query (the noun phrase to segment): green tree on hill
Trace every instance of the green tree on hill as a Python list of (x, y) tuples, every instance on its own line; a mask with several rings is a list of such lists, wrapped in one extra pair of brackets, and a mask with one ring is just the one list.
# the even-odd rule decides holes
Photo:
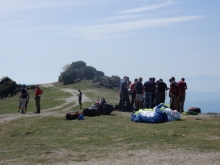
[(80, 69), (86, 66), (86, 63), (82, 61), (75, 61), (77, 62), (72, 62), (71, 66), (70, 64), (70, 69)]
[(104, 76), (104, 73), (100, 71), (97, 71), (94, 67), (90, 66), (86, 66), (86, 63), (82, 61), (75, 61), (77, 62), (72, 62), (70, 65), (68, 64), (63, 67), (63, 71), (64, 70), (60, 75), (58, 79), (58, 81), (64, 84), (64, 85), (69, 84), (70, 84), (74, 83), (76, 79), (84, 79), (91, 80), (95, 78), (97, 76)]
[(16, 82), (11, 79), (10, 78), (6, 76), (7, 77), (3, 77), (0, 81), (0, 97), (7, 96), (10, 94), (14, 94), (12, 93), (16, 90), (17, 86)]
[(76, 82), (80, 82), (78, 81), (84, 79), (88, 80), (92, 80), (92, 81), (97, 87), (101, 87), (101, 86), (109, 88), (117, 88), (120, 80), (120, 77), (116, 76), (109, 77), (104, 75), (104, 72), (100, 71), (97, 71), (97, 69), (91, 66), (87, 66), (85, 62), (81, 61), (78, 61), (74, 62), (70, 63), (72, 64), (67, 64), (63, 67), (63, 71), (58, 78), (58, 82), (61, 82), (63, 85), (72, 84)]

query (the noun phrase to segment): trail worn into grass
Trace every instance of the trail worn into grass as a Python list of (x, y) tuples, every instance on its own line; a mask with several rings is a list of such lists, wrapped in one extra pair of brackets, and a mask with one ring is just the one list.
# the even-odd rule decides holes
[[(71, 107), (74, 107), (78, 105), (78, 95), (77, 97), (78, 91), (70, 88), (61, 88), (60, 90), (64, 92), (72, 93), (71, 94), (72, 96), (62, 99), (60, 98), (56, 98), (59, 100), (65, 100), (65, 103), (61, 104), (62, 105), (57, 106), (47, 109), (43, 109), (40, 114), (35, 114), (32, 112), (27, 112), (26, 114), (16, 113), (12, 114), (8, 114), (0, 115), (0, 123), (3, 123), (8, 122), (12, 120), (18, 119), (24, 117), (30, 117), (38, 115), (39, 116), (53, 116), (51, 115), (57, 116), (64, 115), (64, 112), (69, 109), (69, 106), (66, 105), (73, 103), (72, 104)], [(84, 93), (82, 99), (83, 102), (87, 102), (91, 101)], [(53, 87), (53, 85), (52, 83), (48, 83), (40, 86), (47, 87)], [(62, 108), (66, 106), (68, 107), (65, 108)]]

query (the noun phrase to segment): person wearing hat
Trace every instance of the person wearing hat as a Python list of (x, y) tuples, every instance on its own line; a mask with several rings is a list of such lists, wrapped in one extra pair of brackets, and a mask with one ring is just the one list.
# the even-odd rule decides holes
[(162, 79), (159, 79), (159, 81), (156, 86), (157, 95), (156, 96), (156, 105), (161, 104), (159, 103), (164, 103), (165, 102), (166, 92), (168, 89), (167, 84), (166, 86), (166, 82), (165, 84)]
[(28, 93), (27, 89), (25, 88), (25, 84), (23, 84), (20, 92), (21, 98), (21, 108), (22, 112), (20, 113), (25, 114), (26, 112), (26, 107), (25, 109), (27, 101)]

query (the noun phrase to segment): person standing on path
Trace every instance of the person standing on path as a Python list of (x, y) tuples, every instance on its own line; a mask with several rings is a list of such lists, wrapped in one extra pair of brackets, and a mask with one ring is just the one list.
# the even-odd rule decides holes
[(19, 95), (19, 103), (18, 112), (20, 112), (22, 103), (21, 99), (21, 95)]
[(25, 89), (25, 84), (23, 84), (20, 92), (21, 98), (21, 108), (22, 112), (20, 113), (25, 114), (26, 109), (25, 108), (27, 100), (28, 94), (26, 87)]
[(82, 99), (82, 93), (80, 89), (78, 89), (79, 94), (77, 95), (78, 97), (80, 108), (81, 110), (82, 108), (82, 101), (81, 103)]
[(35, 114), (39, 114), (40, 112), (40, 106), (41, 94), (43, 94), (43, 90), (41, 89), (40, 89), (39, 85), (36, 85), (35, 94), (35, 101), (37, 110), (36, 110)]
[[(27, 91), (27, 98), (26, 98), (26, 104), (25, 104), (25, 114), (27, 110), (27, 104), (29, 103), (29, 97), (30, 97), (29, 92)], [(26, 89), (27, 90), (27, 89)]]

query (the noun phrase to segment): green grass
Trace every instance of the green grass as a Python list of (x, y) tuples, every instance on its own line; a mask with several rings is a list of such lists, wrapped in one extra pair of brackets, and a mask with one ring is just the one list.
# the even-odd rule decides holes
[[(47, 87), (49, 88), (42, 88), (44, 92), (42, 96), (41, 97), (41, 109), (46, 109), (54, 107), (66, 102), (63, 100), (59, 100), (56, 98), (63, 98), (71, 96), (71, 94), (66, 92), (62, 92), (59, 88), (51, 87)], [(15, 113), (18, 111), (19, 103), (19, 95), (18, 95), (11, 97), (4, 100), (0, 100), (0, 114), (4, 114)], [(35, 104), (34, 96), (34, 92), (30, 90), (29, 92), (30, 98), (27, 109), (27, 112), (32, 112), (36, 111)]]
[[(85, 121), (71, 121), (65, 120), (65, 115), (62, 117), (35, 117), (25, 118), (18, 120), (14, 120), (6, 124), (1, 124), (0, 127), (1, 135), (0, 139), (1, 143), (0, 159), (12, 159), (14, 158), (27, 160), (29, 155), (43, 155), (64, 149), (70, 153), (84, 154), (87, 153), (81, 161), (88, 160), (95, 156), (92, 154), (95, 152), (97, 157), (108, 155), (109, 152), (122, 152), (130, 150), (135, 150), (147, 148), (156, 149), (167, 149), (180, 148), (202, 152), (213, 152), (220, 151), (220, 141), (216, 138), (211, 137), (220, 137), (219, 125), (220, 127), (219, 118), (214, 118), (196, 121), (197, 120), (190, 119), (183, 121), (170, 122), (161, 124), (151, 124), (131, 122), (128, 116), (120, 115), (120, 112), (115, 112), (111, 115), (92, 117), (85, 117)], [(78, 161), (78, 157), (72, 157), (73, 161)], [(48, 161), (39, 158), (38, 161)]]
[[(27, 162), (31, 164), (42, 164), (65, 163), (66, 160), (81, 162), (82, 161), (88, 161), (92, 158), (103, 158), (107, 157), (113, 153), (127, 152), (133, 150), (146, 149), (158, 151), (164, 151), (168, 149), (183, 149), (198, 152), (220, 152), (220, 126), (219, 117), (205, 118), (198, 120), (194, 118), (187, 118), (183, 120), (158, 124), (137, 123), (130, 121), (130, 113), (123, 113), (115, 111), (110, 115), (106, 115), (94, 117), (84, 117), (86, 120), (78, 121), (70, 121), (65, 119), (65, 113), (61, 116), (38, 116), (26, 117), (0, 124), (0, 144), (1, 148), (0, 153), (0, 160), (8, 160), (11, 162)], [(43, 96), (45, 100), (44, 107), (50, 108), (63, 103), (56, 100), (57, 97), (68, 97), (69, 93), (60, 92), (59, 88), (63, 88), (81, 89), (90, 99), (95, 100), (102, 96), (113, 103), (117, 103), (118, 95), (117, 90), (113, 90), (104, 88), (94, 88), (89, 81), (83, 81), (77, 84), (62, 86), (57, 82), (53, 88), (45, 88)], [(12, 107), (16, 105), (14, 98), (4, 101), (5, 112), (12, 113)], [(84, 106), (91, 106), (92, 102), (83, 103)], [(73, 108), (69, 103), (65, 108)], [(58, 156), (60, 152), (64, 156)]]
[(71, 84), (67, 85), (63, 86), (63, 85), (59, 83), (55, 83), (56, 88), (57, 87), (68, 88), (76, 89), (76, 90), (80, 89), (84, 95), (85, 93), (90, 99), (91, 97), (94, 101), (95, 102), (99, 97), (103, 97), (107, 100), (106, 101), (114, 105), (117, 104), (118, 104), (118, 100), (119, 96), (117, 89), (102, 88), (98, 88), (94, 87), (94, 85), (91, 81), (87, 80), (84, 80), (79, 83)]

